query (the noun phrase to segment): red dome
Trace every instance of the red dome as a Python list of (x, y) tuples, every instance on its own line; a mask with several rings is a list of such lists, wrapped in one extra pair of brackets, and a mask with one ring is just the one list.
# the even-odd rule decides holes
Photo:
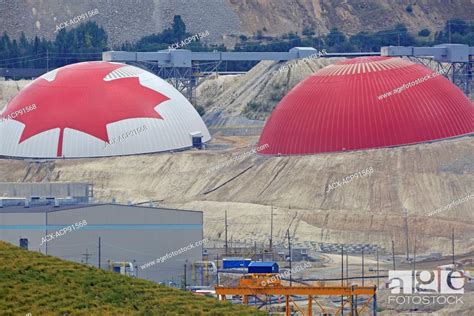
[(461, 90), (444, 77), (423, 66), (401, 58), (379, 57), (363, 57), (343, 61), (320, 70), (294, 87), (279, 103), (267, 121), (259, 141), (259, 145), (269, 144), (265, 150), (260, 151), (261, 154), (271, 154), (296, 155), (364, 149), (410, 144), (441, 139), (473, 133), (474, 125), (474, 114), (473, 105)]

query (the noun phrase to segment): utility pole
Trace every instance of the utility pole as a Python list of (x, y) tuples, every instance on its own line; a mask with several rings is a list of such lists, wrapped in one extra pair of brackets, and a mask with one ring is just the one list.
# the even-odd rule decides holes
[(217, 281), (217, 286), (219, 286), (219, 254), (217, 251), (216, 267), (217, 280), (216, 283)]
[(378, 244), (377, 246), (376, 252), (377, 264), (377, 288), (380, 288), (379, 279), (380, 274), (379, 273), (379, 253)]
[(257, 243), (258, 242), (254, 241), (254, 251), (255, 261), (259, 260), (257, 258)]
[(413, 279), (416, 280), (416, 235), (414, 238), (414, 242), (413, 257)]
[(289, 251), (289, 258), (290, 276), (290, 286), (292, 286), (292, 259), (291, 248), (291, 244), (289, 228), (288, 227), (287, 232), (288, 245)]
[(403, 214), (404, 220), (404, 226), (406, 242), (406, 259), (408, 262), (409, 258), (409, 242), (408, 217), (408, 211), (405, 207), (404, 212), (404, 216)]
[(186, 273), (186, 269), (187, 271), (186, 266), (186, 261), (184, 264), (184, 290), (186, 291), (187, 286), (186, 281), (187, 283)]
[(395, 261), (394, 246), (394, 240), (392, 240), (392, 258), (393, 266), (393, 270), (396, 270)]
[[(344, 285), (344, 247), (342, 244), (341, 251), (341, 287), (345, 286)], [(345, 296), (341, 295), (341, 313), (343, 316), (344, 312), (344, 297)]]
[(364, 248), (362, 248), (362, 286), (364, 286)]
[(228, 244), (227, 231), (228, 227), (227, 220), (227, 209), (225, 212), (225, 254), (227, 257), (228, 251)]
[(344, 246), (342, 246), (341, 249), (341, 286), (344, 286)]
[(449, 20), (448, 23), (448, 28), (449, 40), (450, 45), (451, 43), (451, 24)]
[(101, 267), (101, 237), (99, 237), (98, 250), (98, 266), (100, 270)]
[(346, 250), (346, 286), (349, 286), (349, 276), (348, 261), (348, 253)]
[(413, 260), (413, 268), (415, 271), (416, 267), (416, 237), (414, 238), (414, 242), (413, 257), (414, 257)]
[(452, 263), (454, 266), (455, 262), (455, 253), (454, 238), (454, 228), (452, 228)]
[[(45, 213), (46, 229), (46, 237), (48, 234), (48, 213), (47, 209)], [(45, 250), (47, 256), (48, 254), (48, 241), (46, 241)]]
[(88, 264), (88, 261), (89, 259), (92, 255), (88, 253), (88, 249), (86, 249), (86, 253), (81, 255), (85, 256), (84, 257), (86, 265)]
[(269, 247), (270, 245), (270, 250), (273, 254), (272, 246), (273, 236), (273, 205), (271, 205), (271, 223), (270, 238), (269, 243), (270, 243)]

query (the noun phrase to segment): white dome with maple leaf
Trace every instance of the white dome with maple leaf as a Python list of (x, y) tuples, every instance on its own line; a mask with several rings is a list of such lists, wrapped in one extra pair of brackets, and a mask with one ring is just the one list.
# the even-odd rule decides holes
[(36, 79), (11, 100), (0, 115), (0, 155), (13, 157), (36, 158), (67, 158), (98, 157), (149, 153), (183, 149), (192, 147), (192, 135), (202, 135), (202, 142), (210, 141), (210, 135), (202, 119), (187, 99), (178, 91), (164, 80), (151, 73), (137, 67), (124, 64), (107, 62), (83, 62), (55, 69)]

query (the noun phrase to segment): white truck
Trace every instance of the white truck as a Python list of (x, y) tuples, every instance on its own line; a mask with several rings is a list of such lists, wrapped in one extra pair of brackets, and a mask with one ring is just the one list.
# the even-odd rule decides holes
[(136, 277), (136, 272), (132, 263), (130, 262), (118, 262), (110, 261), (109, 259), (109, 270), (113, 271), (120, 274), (125, 275), (132, 277)]

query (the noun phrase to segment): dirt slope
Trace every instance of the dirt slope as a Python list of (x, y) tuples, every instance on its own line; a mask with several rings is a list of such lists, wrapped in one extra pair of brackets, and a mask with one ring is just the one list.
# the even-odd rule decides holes
[[(205, 210), (205, 232), (211, 239), (222, 240), (223, 211), (227, 209), (239, 229), (235, 229), (235, 239), (248, 240), (255, 238), (262, 242), (268, 240), (270, 204), (276, 205), (276, 215), (281, 219), (276, 230), (281, 239), (293, 216), (293, 233), (298, 243), (304, 244), (310, 241), (348, 243), (379, 243), (388, 248), (392, 237), (397, 243), (397, 251), (403, 252), (403, 230), (402, 209), (407, 208), (410, 214), (409, 226), (416, 229), (411, 231), (411, 238), (418, 238), (419, 251), (449, 251), (451, 229), (455, 227), (459, 253), (474, 250), (474, 220), (472, 199), (434, 216), (426, 215), (474, 192), (473, 138), (466, 137), (453, 140), (398, 148), (296, 157), (265, 157), (253, 155), (243, 161), (215, 170), (209, 170), (225, 162), (234, 155), (247, 151), (257, 140), (259, 136), (225, 137), (217, 131), (209, 150), (141, 156), (42, 162), (0, 160), (0, 181), (86, 181), (94, 183), (96, 197), (100, 200), (110, 200), (115, 196), (120, 202), (154, 200), (164, 205)], [(220, 126), (231, 126), (235, 124), (260, 124), (264, 121), (250, 120), (244, 116), (265, 119), (278, 99), (273, 94), (284, 93), (322, 66), (334, 62), (331, 58), (303, 62), (293, 61), (298, 66), (279, 72), (280, 67), (287, 65), (263, 61), (246, 75), (209, 79), (198, 88), (200, 101), (207, 104), (207, 121)], [(329, 184), (368, 167), (375, 169), (373, 174), (327, 192)], [(0, 109), (26, 82), (8, 82), (0, 83), (1, 90)], [(245, 112), (248, 102), (259, 102), (263, 111)]]
[(303, 59), (285, 62), (262, 61), (245, 74), (233, 76), (221, 76), (209, 78), (197, 87), (197, 93), (198, 103), (206, 107), (205, 121), (210, 126), (218, 125), (249, 124), (258, 124), (256, 122), (241, 120), (235, 123), (235, 118), (239, 117), (254, 120), (265, 120), (272, 111), (275, 106), (287, 92), (300, 82), (318, 70), (337, 61), (341, 58), (320, 58), (318, 59)]
[(28, 80), (19, 80), (17, 81), (0, 81), (0, 112), (1, 112), (8, 102), (23, 88), (29, 83), (32, 81)]
[[(467, 137), (455, 140), (398, 148), (296, 157), (265, 157), (254, 155), (238, 163), (216, 170), (208, 170), (226, 162), (231, 156), (249, 150), (241, 147), (229, 150), (193, 151), (179, 153), (95, 159), (83, 159), (38, 163), (23, 161), (0, 160), (0, 181), (89, 181), (94, 183), (94, 191), (98, 200), (110, 200), (115, 196), (120, 202), (153, 200), (162, 205), (199, 209), (205, 211), (205, 234), (213, 240), (222, 239), (223, 213), (227, 209), (236, 226), (233, 232), (235, 239), (268, 241), (270, 204), (277, 207), (276, 234), (281, 239), (292, 217), (294, 217), (293, 232), (298, 243), (310, 241), (357, 243), (380, 243), (387, 249), (392, 238), (397, 242), (397, 251), (402, 252), (404, 243), (402, 211), (405, 206), (409, 211), (410, 238), (416, 237), (419, 252), (449, 251), (451, 228), (456, 229), (457, 251), (464, 253), (474, 250), (474, 226), (473, 199), (433, 216), (426, 215), (474, 192), (473, 138)], [(327, 193), (328, 184), (371, 166), (375, 170), (372, 175), (354, 181)], [(254, 137), (247, 142), (257, 141)]]

